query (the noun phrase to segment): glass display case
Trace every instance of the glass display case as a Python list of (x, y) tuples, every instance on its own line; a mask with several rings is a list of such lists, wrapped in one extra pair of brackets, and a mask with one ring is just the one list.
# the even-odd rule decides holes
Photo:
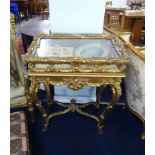
[(125, 68), (125, 65), (128, 61), (128, 57), (123, 50), (125, 50), (124, 45), (111, 35), (77, 35), (61, 34), (43, 35), (41, 34), (36, 36), (28, 51), (27, 57), (27, 61), (29, 64), (29, 71), (34, 72), (87, 72), (91, 73), (96, 72), (109, 73), (114, 72), (116, 73), (123, 72)]
[[(39, 34), (35, 36), (33, 41), (30, 47), (29, 47), (26, 60), (28, 64), (28, 70), (25, 75), (27, 91), (27, 98), (29, 101), (28, 108), (32, 115), (33, 113), (34, 104), (39, 109), (43, 118), (43, 126), (46, 130), (50, 119), (59, 115), (65, 114), (70, 111), (79, 113), (87, 117), (89, 117), (97, 121), (99, 131), (101, 132), (104, 125), (104, 122), (108, 114), (116, 104), (121, 94), (121, 86), (120, 86), (122, 79), (126, 76), (125, 69), (129, 61), (129, 57), (125, 54), (127, 49), (123, 42), (113, 35), (107, 34), (49, 34)], [(65, 104), (61, 102), (56, 101), (52, 96), (50, 91), (49, 86), (60, 86), (65, 85), (70, 89), (74, 91), (80, 90), (86, 87), (97, 87), (96, 96), (96, 102), (92, 101), (84, 104), (78, 104), (75, 99), (71, 99), (69, 104)], [(97, 109), (100, 107), (100, 100), (102, 96), (102, 90), (108, 85), (110, 85), (112, 90), (113, 96), (110, 102), (99, 116), (86, 112), (83, 108), (87, 107), (86, 106), (94, 104)], [(47, 96), (49, 108), (52, 104), (57, 104), (65, 108), (61, 111), (51, 113), (45, 109), (37, 95), (40, 84), (44, 85)], [(29, 85), (29, 80), (31, 81)]]

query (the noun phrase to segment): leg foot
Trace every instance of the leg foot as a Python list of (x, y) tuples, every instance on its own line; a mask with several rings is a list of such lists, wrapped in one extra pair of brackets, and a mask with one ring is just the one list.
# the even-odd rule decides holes
[(104, 123), (104, 119), (100, 117), (99, 119), (98, 126), (98, 132), (100, 136), (103, 132)]
[(98, 110), (100, 106), (100, 101), (102, 97), (103, 90), (103, 86), (99, 86), (101, 87), (97, 87), (96, 94), (96, 101), (95, 106)]

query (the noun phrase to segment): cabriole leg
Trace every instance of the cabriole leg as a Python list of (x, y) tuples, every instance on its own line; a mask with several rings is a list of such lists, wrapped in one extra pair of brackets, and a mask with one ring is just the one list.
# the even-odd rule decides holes
[(103, 86), (99, 86), (101, 87), (97, 87), (96, 94), (96, 104), (95, 105), (97, 109), (99, 109), (101, 98), (102, 98)]
[(110, 103), (108, 104), (103, 112), (99, 117), (99, 122), (98, 127), (100, 134), (102, 129), (103, 129), (105, 120), (109, 113), (117, 103), (118, 100), (121, 95), (121, 94), (120, 79), (119, 81), (115, 81), (114, 84), (111, 84), (113, 95), (113, 97)]
[(37, 87), (37, 85), (34, 86), (33, 96), (35, 103), (36, 106), (40, 112), (43, 120), (43, 131), (45, 131), (46, 130), (48, 125), (47, 120), (47, 116), (48, 116), (41, 102), (39, 101), (37, 93), (38, 93), (38, 89), (39, 83)]

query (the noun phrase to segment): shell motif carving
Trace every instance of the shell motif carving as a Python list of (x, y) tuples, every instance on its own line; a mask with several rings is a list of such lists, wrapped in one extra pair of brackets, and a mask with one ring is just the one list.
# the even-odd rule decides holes
[(77, 79), (70, 80), (72, 81), (67, 81), (65, 84), (67, 87), (75, 91), (76, 91), (83, 88), (87, 85), (87, 81), (83, 80), (80, 80), (76, 78)]

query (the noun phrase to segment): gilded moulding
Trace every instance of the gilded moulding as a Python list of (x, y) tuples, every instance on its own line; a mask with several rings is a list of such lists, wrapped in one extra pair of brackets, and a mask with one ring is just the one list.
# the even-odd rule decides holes
[(39, 77), (37, 78), (42, 77), (50, 77), (48, 78), (53, 77), (75, 77), (90, 78), (106, 78), (119, 77), (117, 78), (122, 77), (120, 78), (126, 77), (126, 73), (125, 72), (119, 73), (101, 73), (103, 74), (99, 73), (54, 73), (56, 72), (50, 73), (43, 73), (45, 74), (34, 72), (28, 72), (27, 71), (26, 76), (31, 77)]
[[(90, 65), (84, 64), (75, 63), (69, 64), (60, 64), (63, 65), (58, 67), (52, 64), (46, 64), (46, 66), (47, 67), (43, 68), (36, 67), (34, 66), (38, 64), (29, 63), (28, 68), (29, 66), (29, 71), (32, 72), (38, 72), (42, 73), (47, 72), (58, 72), (62, 73), (60, 72), (67, 73), (73, 72), (90, 73), (118, 73), (122, 72), (126, 69), (126, 65), (124, 64), (116, 64), (114, 68), (113, 66), (107, 64), (106, 66), (106, 64), (102, 65), (95, 64), (95, 63)], [(66, 65), (70, 65), (67, 68), (63, 66)], [(87, 67), (85, 66), (87, 65)]]
[[(56, 33), (54, 34), (39, 34), (35, 36), (33, 41), (28, 50), (28, 52), (25, 59), (29, 65), (28, 66), (30, 71), (33, 72), (78, 72), (89, 73), (94, 72), (107, 73), (122, 72), (126, 69), (126, 65), (129, 61), (129, 57), (128, 56), (124, 51), (125, 50), (124, 46), (125, 46), (118, 38), (113, 35), (107, 34), (109, 35), (101, 34), (60, 34)], [(113, 45), (116, 50), (119, 57), (117, 58), (102, 57), (94, 58), (71, 57), (42, 57), (34, 56), (37, 50), (40, 46), (40, 43), (41, 39), (110, 39), (114, 41)], [(61, 67), (56, 67), (56, 65), (67, 65), (71, 66), (69, 68)], [(43, 65), (47, 65), (47, 67), (41, 68), (35, 66), (38, 65), (36, 66)], [(83, 65), (87, 65), (89, 67), (84, 68)], [(115, 67), (113, 66), (111, 65), (115, 65)]]
[(22, 100), (17, 103), (11, 103), (10, 108), (11, 109), (19, 108), (28, 107), (28, 104), (27, 103), (23, 103), (23, 100)]
[(145, 56), (141, 53), (130, 43), (126, 43), (125, 46), (131, 50), (132, 52), (133, 53), (139, 58), (143, 61), (145, 62)]
[(108, 34), (78, 34), (62, 33), (53, 33), (51, 34), (37, 34), (34, 38), (35, 41), (39, 39), (111, 39), (112, 37), (112, 35), (110, 34), (106, 35)]
[[(127, 34), (123, 32), (124, 33), (118, 33), (118, 34), (115, 32), (111, 30), (105, 26), (104, 25), (104, 29), (109, 32), (113, 34), (118, 37), (121, 41), (123, 41), (126, 48), (130, 49), (130, 51), (140, 59), (145, 62), (145, 56), (136, 49), (132, 44), (133, 43), (128, 42), (127, 43), (121, 35), (123, 34)], [(141, 48), (138, 50), (143, 50), (146, 48)]]
[(11, 29), (13, 37), (17, 39), (16, 36), (16, 31), (15, 18), (13, 14), (11, 12), (10, 17)]
[(118, 81), (120, 84), (121, 80), (121, 77), (107, 77), (103, 78), (95, 77), (97, 78), (85, 77), (76, 77), (54, 76), (30, 76), (29, 78), (32, 82), (33, 84), (31, 86), (30, 92), (34, 89), (33, 86), (37, 84), (44, 83), (46, 83), (48, 85), (65, 85), (69, 88), (75, 91), (76, 91), (85, 87), (86, 86), (91, 86), (98, 87), (100, 86), (109, 84), (110, 85), (117, 85)]

